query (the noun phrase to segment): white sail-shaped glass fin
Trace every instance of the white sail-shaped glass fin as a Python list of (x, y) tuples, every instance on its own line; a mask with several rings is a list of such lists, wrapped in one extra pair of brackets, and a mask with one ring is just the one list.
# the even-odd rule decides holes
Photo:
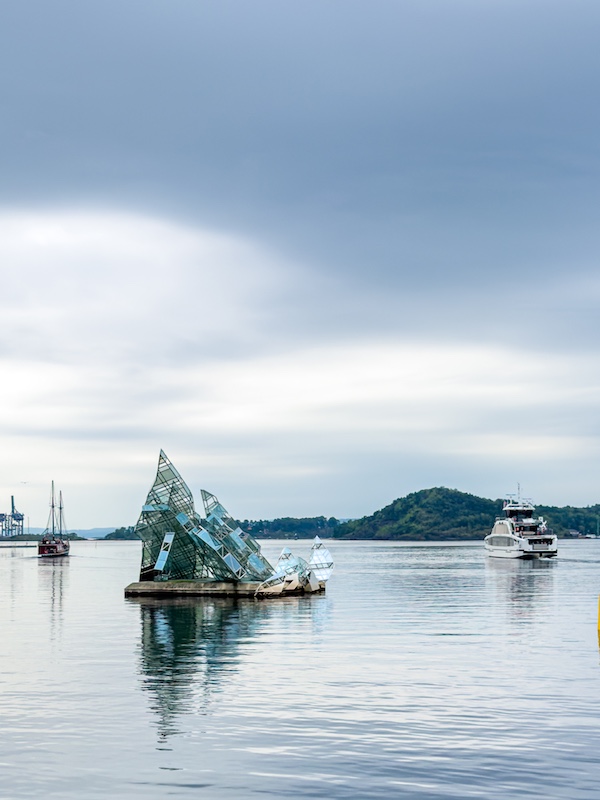
[(334, 566), (333, 559), (329, 551), (324, 545), (320, 538), (316, 535), (312, 548), (308, 564), (318, 581), (327, 581), (332, 574)]
[(258, 587), (256, 595), (272, 595), (298, 591), (311, 592), (322, 591), (325, 583), (331, 575), (334, 566), (332, 556), (319, 538), (315, 537), (309, 562), (293, 554), (289, 547), (284, 547), (276, 565), (275, 573)]

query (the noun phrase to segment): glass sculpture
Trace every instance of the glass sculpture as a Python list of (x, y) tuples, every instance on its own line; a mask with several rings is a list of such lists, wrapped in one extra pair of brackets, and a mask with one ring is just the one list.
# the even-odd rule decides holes
[(315, 538), (309, 562), (295, 556), (285, 547), (275, 569), (262, 554), (260, 544), (248, 533), (243, 531), (214, 495), (202, 489), (201, 493), (205, 517), (200, 516), (195, 509), (192, 493), (177, 470), (161, 449), (156, 477), (147, 497), (134, 532), (143, 542), (140, 581), (169, 581), (178, 580), (257, 583), (256, 595), (321, 591), (333, 568), (331, 556), (319, 538)]

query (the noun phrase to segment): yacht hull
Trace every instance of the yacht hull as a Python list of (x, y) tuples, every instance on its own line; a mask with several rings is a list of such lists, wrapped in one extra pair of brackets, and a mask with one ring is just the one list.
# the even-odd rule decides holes
[(493, 549), (486, 546), (486, 555), (493, 558), (518, 559), (526, 560), (539, 559), (547, 559), (555, 557), (558, 551), (535, 552), (515, 550), (509, 551), (500, 551), (498, 547)]

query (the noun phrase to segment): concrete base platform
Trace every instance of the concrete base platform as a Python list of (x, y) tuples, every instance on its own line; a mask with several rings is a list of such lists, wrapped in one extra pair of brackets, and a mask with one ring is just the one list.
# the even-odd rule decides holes
[(254, 597), (256, 590), (260, 584), (256, 582), (250, 583), (235, 583), (208, 581), (178, 580), (170, 581), (145, 581), (132, 583), (125, 588), (125, 597), (166, 597), (187, 596), (210, 597)]
[[(156, 598), (185, 597), (255, 598), (255, 593), (260, 584), (256, 582), (246, 582), (235, 583), (208, 581), (180, 580), (173, 580), (169, 581), (145, 581), (132, 583), (124, 589), (125, 597), (133, 598), (138, 597), (152, 597)], [(300, 595), (323, 594), (326, 590), (323, 582), (316, 591), (311, 592), (301, 588), (276, 594), (261, 594), (258, 599), (269, 598), (280, 598)]]

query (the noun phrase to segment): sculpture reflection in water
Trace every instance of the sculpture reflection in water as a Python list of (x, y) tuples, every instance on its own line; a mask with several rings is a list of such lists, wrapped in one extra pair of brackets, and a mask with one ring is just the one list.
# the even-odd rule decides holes
[(158, 727), (161, 740), (180, 732), (177, 721), (183, 715), (204, 715), (210, 713), (211, 704), (226, 688), (231, 673), (243, 667), (241, 660), (242, 648), (251, 643), (256, 644), (269, 620), (282, 622), (284, 629), (289, 630), (291, 620), (298, 627), (308, 622), (310, 635), (318, 635), (322, 628), (327, 602), (323, 596), (322, 602), (307, 603), (300, 598), (288, 598), (281, 604), (268, 604), (242, 600), (183, 598), (169, 600), (148, 598), (129, 600), (140, 605), (141, 630), (140, 671), (143, 687), (151, 696), (151, 707), (158, 717)]
[(511, 603), (508, 607), (513, 618), (520, 622), (528, 622), (532, 621), (537, 608), (545, 609), (552, 594), (552, 587), (556, 562), (551, 560), (534, 559), (530, 560), (512, 559), (486, 559), (486, 576), (492, 579), (496, 591), (502, 600), (508, 599)]

